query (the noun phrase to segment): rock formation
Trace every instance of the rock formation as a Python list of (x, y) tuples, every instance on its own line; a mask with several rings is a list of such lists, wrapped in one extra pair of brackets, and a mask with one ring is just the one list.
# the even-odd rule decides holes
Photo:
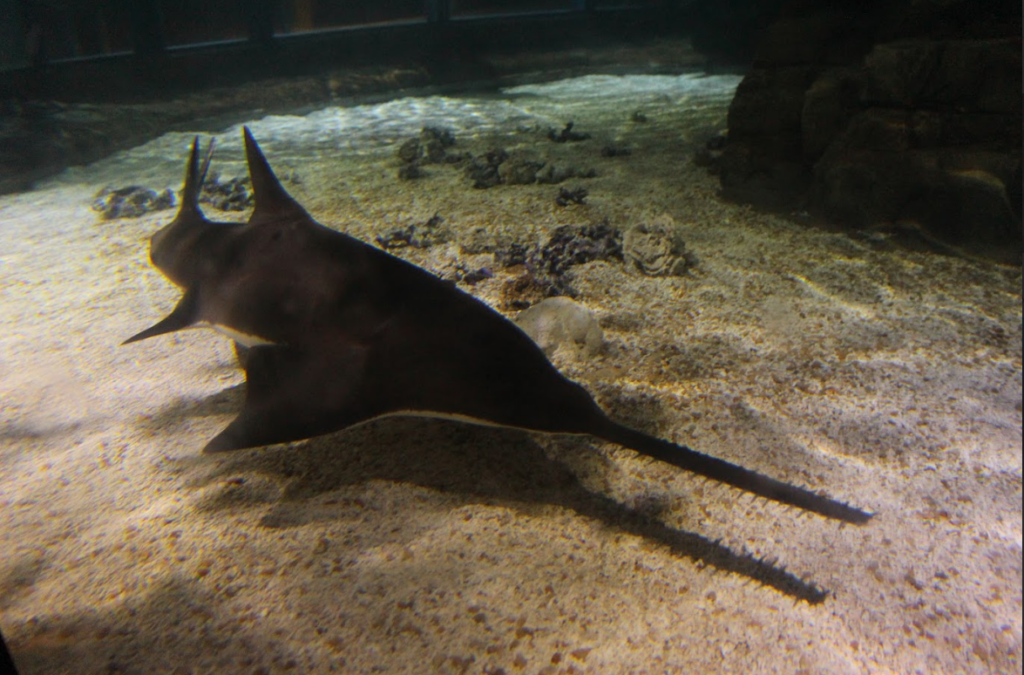
[(754, 66), (739, 87), (729, 112), (729, 140), (720, 164), (723, 193), (729, 198), (781, 210), (803, 210), (853, 228), (907, 224), (946, 242), (1019, 262), (1021, 239), (1021, 3), (994, 0), (983, 7), (967, 0), (903, 0), (896, 2), (839, 3), (832, 0), (803, 0), (789, 3), (762, 36)]

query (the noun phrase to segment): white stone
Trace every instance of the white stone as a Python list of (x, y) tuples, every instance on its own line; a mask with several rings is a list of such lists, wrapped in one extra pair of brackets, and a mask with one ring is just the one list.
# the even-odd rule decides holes
[(592, 311), (568, 297), (554, 297), (545, 300), (521, 312), (515, 320), (516, 324), (534, 340), (549, 357), (564, 349), (570, 351), (573, 357), (589, 357), (598, 353), (603, 345), (603, 333)]

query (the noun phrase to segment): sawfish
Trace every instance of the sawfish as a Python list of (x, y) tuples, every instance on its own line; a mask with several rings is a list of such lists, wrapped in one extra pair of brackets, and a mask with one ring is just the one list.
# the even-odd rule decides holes
[(476, 298), (423, 269), (346, 234), (319, 224), (281, 185), (247, 126), (242, 129), (255, 209), (245, 224), (208, 221), (199, 207), (199, 195), (213, 147), (200, 168), (199, 138), (193, 140), (179, 210), (174, 219), (150, 238), (150, 262), (184, 292), (168, 316), (128, 339), (128, 343), (196, 326), (214, 327), (249, 349), (243, 364), (246, 377), (245, 403), (237, 417), (205, 446), (204, 452), (214, 453), (307, 439), (389, 415), (421, 415), (554, 434), (587, 435), (615, 443), (667, 464), (766, 498), (841, 521), (863, 524), (873, 515), (815, 492), (622, 425), (609, 417), (583, 387), (562, 375), (532, 340), (512, 322)]

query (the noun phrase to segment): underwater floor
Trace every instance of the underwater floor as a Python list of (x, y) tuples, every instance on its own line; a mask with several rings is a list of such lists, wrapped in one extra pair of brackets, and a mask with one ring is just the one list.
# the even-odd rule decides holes
[[(572, 267), (568, 281), (604, 331), (599, 352), (562, 348), (552, 358), (565, 374), (586, 386), (612, 415), (637, 427), (878, 513), (867, 526), (844, 526), (702, 480), (608, 444), (421, 419), (391, 418), (307, 442), (211, 457), (199, 451), (239, 410), (242, 378), (229, 340), (211, 331), (188, 331), (121, 347), (118, 343), (167, 314), (180, 293), (147, 263), (148, 238), (174, 211), (104, 222), (90, 206), (104, 185), (179, 188), (190, 134), (171, 134), (88, 167), (72, 169), (31, 192), (0, 198), (0, 625), (23, 675), (66, 673), (775, 673), (1018, 673), (1021, 667), (1021, 269), (893, 246), (882, 235), (855, 236), (807, 227), (717, 199), (717, 179), (691, 159), (723, 126), (737, 77), (589, 77), (474, 97), (424, 98), (251, 121), (250, 126), (287, 188), (318, 220), (366, 240), (442, 216), (443, 233), (432, 246), (394, 252), (437, 272), (487, 268), (493, 275), (460, 287), (514, 317), (516, 270), (500, 268), (479, 238), (534, 244), (560, 225), (656, 226), (674, 231), (698, 261), (684, 276), (648, 276), (613, 258)], [(454, 130), (458, 153), (504, 147), (514, 156), (598, 173), (556, 185), (501, 185), (481, 190), (454, 164), (427, 165), (419, 180), (398, 180), (398, 146), (431, 123)], [(226, 179), (243, 173), (240, 129), (219, 133), (212, 169)], [(588, 141), (553, 143), (546, 134), (571, 120)], [(559, 206), (559, 187), (587, 189), (585, 203)], [(214, 220), (245, 218), (206, 207)], [(631, 153), (604, 157), (608, 145)]]

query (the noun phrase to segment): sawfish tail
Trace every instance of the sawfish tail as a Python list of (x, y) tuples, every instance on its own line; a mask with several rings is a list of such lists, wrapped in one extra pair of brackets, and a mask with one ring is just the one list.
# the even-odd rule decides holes
[(871, 518), (872, 514), (806, 489), (777, 480), (738, 465), (700, 453), (688, 447), (657, 438), (608, 420), (599, 436), (643, 454), (699, 475), (774, 501), (794, 506), (833, 519), (855, 524), (864, 524)]

